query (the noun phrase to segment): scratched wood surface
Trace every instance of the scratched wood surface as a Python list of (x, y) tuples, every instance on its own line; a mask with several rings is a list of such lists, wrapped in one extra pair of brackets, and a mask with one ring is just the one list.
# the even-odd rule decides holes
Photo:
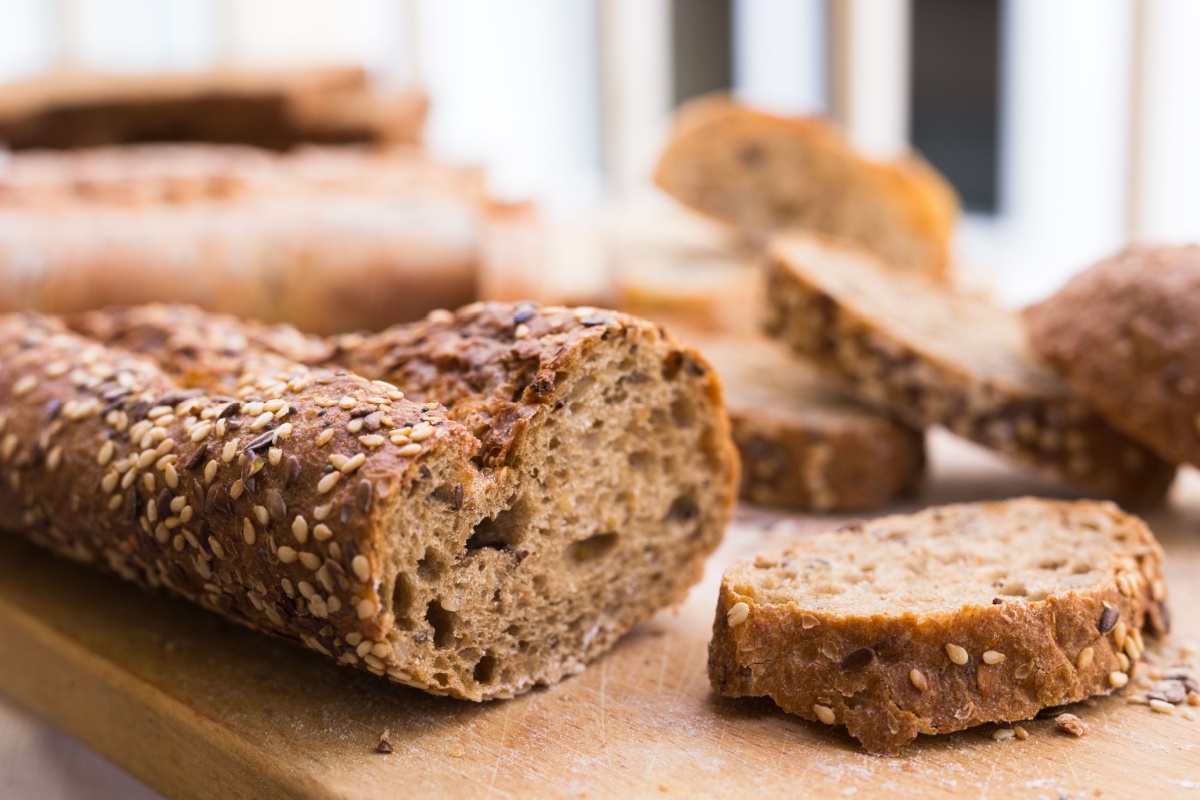
[[(767, 701), (729, 701), (710, 694), (705, 673), (705, 653), (719, 572), (733, 560), (838, 522), (835, 518), (781, 517), (744, 510), (686, 604), (644, 623), (581, 676), (512, 701), (479, 705), (430, 697), (328, 664), (314, 655), (241, 629), (179, 602), (147, 596), (131, 586), (43, 554), (20, 541), (0, 538), (0, 687), (16, 701), (45, 716), (168, 797), (300, 798), (608, 796), (717, 797), (745, 796), (1094, 797), (1196, 796), (1200, 787), (1200, 724), (1109, 698), (1079, 706), (1091, 732), (1079, 740), (1058, 732), (1050, 721), (1031, 722), (1028, 741), (992, 741), (991, 727), (918, 741), (903, 758), (867, 757), (840, 731), (786, 716)], [(1188, 474), (1177, 488), (1170, 508), (1147, 516), (1166, 548), (1176, 628), (1168, 646), (1200, 635), (1200, 495), (1200, 477)], [(1058, 492), (944, 436), (933, 439), (934, 476), (927, 494), (908, 505)], [(388, 756), (374, 751), (385, 731), (396, 750)]]

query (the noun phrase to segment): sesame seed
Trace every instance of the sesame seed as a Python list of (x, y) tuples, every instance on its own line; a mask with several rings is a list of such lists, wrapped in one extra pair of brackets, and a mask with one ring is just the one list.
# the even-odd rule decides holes
[(347, 475), (351, 474), (360, 468), (366, 462), (366, 454), (359, 453), (354, 456), (346, 460), (339, 468), (342, 473)]
[(131, 469), (125, 473), (121, 480), (121, 489), (127, 489), (131, 487), (135, 481), (138, 474), (136, 470)]
[(319, 505), (314, 508), (313, 513), (314, 518), (319, 521), (327, 519), (332, 509), (332, 503), (326, 503), (328, 504)]
[(439, 600), (440, 606), (446, 611), (453, 613), (459, 612), (460, 607), (458, 601), (453, 598), (444, 597)]
[(360, 436), (359, 441), (362, 445), (371, 449), (374, 449), (383, 445), (386, 441), (382, 435), (375, 434)]
[(739, 601), (733, 605), (728, 609), (726, 619), (729, 627), (735, 627), (745, 622), (749, 615), (750, 608), (747, 603)]
[(1016, 733), (1014, 729), (1010, 728), (1000, 728), (993, 732), (992, 736), (993, 740), (1000, 741), (1012, 740), (1012, 739), (1016, 738)]
[(206, 484), (211, 484), (215, 478), (218, 470), (218, 462), (215, 460), (210, 460), (206, 465), (204, 475)]
[(350, 433), (354, 435), (358, 434), (362, 429), (364, 425), (364, 422), (362, 418), (356, 418), (347, 423), (346, 430)]
[(992, 665), (1003, 662), (1006, 658), (1005, 654), (999, 652), (994, 650), (987, 650), (982, 655), (982, 659), (985, 664)]
[(310, 552), (299, 552), (299, 559), (306, 568), (313, 571), (319, 569), (322, 564), (321, 558), (317, 554)]
[(151, 498), (147, 503), (146, 510), (146, 519), (151, 523), (157, 522), (157, 503), (155, 499)]
[(6, 461), (10, 460), (16, 450), (19, 443), (16, 434), (8, 433), (0, 443), (0, 461)]
[(311, 599), (315, 593), (315, 587), (309, 582), (301, 580), (296, 585), (297, 589), (303, 597), (307, 600)]
[(273, 466), (278, 466), (282, 459), (282, 450), (272, 446), (268, 451), (268, 461)]
[(231, 499), (236, 500), (240, 498), (244, 492), (245, 486), (244, 481), (239, 478), (231, 485), (228, 494)]
[(135, 462), (135, 467), (139, 469), (145, 469), (149, 467), (153, 464), (157, 457), (156, 451), (152, 449), (148, 449), (141, 452)]
[(218, 559), (223, 559), (225, 555), (223, 548), (218, 540), (213, 535), (208, 538), (208, 543), (214, 554)]
[(514, 338), (519, 340), (526, 338), (530, 335), (530, 331), (529, 326), (523, 323), (516, 326), (514, 330)]
[(211, 423), (204, 422), (197, 425), (192, 431), (190, 435), (191, 441), (195, 443), (201, 441), (206, 438), (212, 433), (213, 427)]
[(120, 475), (116, 472), (108, 472), (101, 481), (101, 487), (105, 493), (111, 493), (115, 490), (120, 479)]
[(323, 477), (318, 483), (317, 488), (318, 494), (325, 494), (331, 491), (336, 487), (342, 476), (341, 472), (331, 472)]
[(277, 551), (277, 555), (281, 563), (288, 564), (294, 562), (297, 558), (298, 554), (296, 550), (288, 546), (284, 545), (279, 547)]
[(278, 411), (286, 407), (286, 403), (284, 400), (276, 398), (269, 401), (263, 404), (263, 408), (264, 412), (269, 412), (273, 414)]
[(255, 505), (252, 510), (259, 524), (265, 527), (269, 522), (269, 513), (265, 506), (261, 505)]
[(421, 445), (413, 443), (400, 448), (397, 452), (398, 455), (406, 458), (413, 457), (421, 453), (422, 449)]
[(353, 409), (357, 404), (357, 400), (355, 398), (348, 396), (344, 396), (340, 401), (338, 405), (345, 410)]
[(1131, 662), (1128, 656), (1123, 652), (1117, 652), (1116, 657), (1121, 670), (1128, 672), (1131, 666)]
[(345, 639), (347, 644), (351, 646), (356, 646), (363, 641), (363, 635), (357, 631), (346, 634)]
[(1111, 686), (1118, 689), (1127, 685), (1129, 677), (1125, 672), (1117, 671), (1109, 672), (1108, 679)]
[(171, 406), (163, 405), (159, 405), (151, 408), (147, 413), (147, 419), (155, 420), (160, 417), (173, 413), (173, 409)]
[(1091, 666), (1094, 660), (1094, 648), (1090, 646), (1082, 649), (1077, 656), (1077, 670), (1083, 670)]
[(390, 436), (390, 440), (394, 445), (401, 446), (409, 444), (410, 441), (407, 435), (396, 432), (393, 432)]
[(368, 559), (364, 555), (360, 554), (355, 556), (351, 563), (352, 569), (361, 582), (367, 583), (370, 578), (370, 567)]
[(1115, 626), (1112, 631), (1115, 644), (1118, 650), (1123, 649), (1127, 635), (1127, 627), (1124, 621), (1120, 621)]
[(356, 604), (355, 608), (358, 619), (367, 619), (372, 617), (376, 612), (377, 607), (375, 601), (369, 598), (365, 598)]
[(824, 724), (831, 725), (836, 722), (836, 716), (834, 712), (830, 707), (819, 704), (813, 704), (813, 710), (818, 719)]
[(327, 444), (334, 436), (334, 428), (326, 428), (317, 438), (316, 443), (319, 447)]
[(332, 537), (332, 531), (325, 523), (319, 523), (313, 527), (312, 532), (313, 538), (318, 541), (325, 541)]
[(112, 440), (107, 440), (101, 447), (97, 456), (97, 463), (101, 466), (106, 466), (111, 460), (115, 453), (115, 446)]
[(243, 517), (243, 528), (242, 532), (244, 542), (248, 545), (254, 545), (256, 538), (256, 531), (252, 522), (248, 517)]
[(262, 414), (264, 406), (262, 402), (250, 402), (242, 404), (241, 411), (244, 415), (257, 417)]
[(62, 446), (55, 446), (49, 453), (46, 460), (47, 469), (52, 472), (57, 470), (61, 463), (62, 459)]
[(1021, 740), (1025, 740), (1029, 738), (1029, 735), (1026, 729), (1021, 726), (1014, 726), (1013, 729), (1015, 735), (1017, 739)]
[(227, 431), (227, 422), (225, 418), (219, 418), (215, 425), (215, 431), (217, 438), (221, 439), (225, 438)]
[(343, 464), (350, 459), (344, 455), (335, 453), (329, 456), (328, 460), (333, 467), (340, 470)]
[(221, 460), (225, 463), (230, 463), (237, 454), (238, 444), (236, 440), (229, 440), (224, 446), (222, 451)]
[(174, 440), (170, 438), (162, 440), (155, 451), (157, 456), (161, 457), (165, 456), (173, 451), (176, 444)]
[(276, 440), (284, 440), (290, 437), (290, 436), (293, 431), (293, 427), (292, 423), (283, 423), (276, 429), (275, 434)]
[(918, 669), (914, 668), (910, 670), (909, 677), (911, 683), (917, 690), (923, 692), (928, 690), (928, 682), (926, 676)]
[(164, 469), (164, 479), (168, 487), (174, 489), (178, 487), (179, 483), (178, 473), (173, 464), (167, 463)]
[(1158, 713), (1167, 714), (1174, 714), (1176, 709), (1174, 705), (1163, 700), (1157, 699), (1149, 699), (1149, 705), (1152, 710)]
[(113, 511), (117, 510), (122, 504), (123, 502), (121, 495), (114, 495), (109, 501), (107, 506), (108, 510)]
[(436, 432), (435, 428), (426, 422), (422, 422), (413, 429), (409, 436), (412, 442), (421, 442), (433, 436)]
[(297, 515), (292, 523), (292, 531), (295, 538), (302, 544), (307, 543), (309, 532), (309, 527), (307, 522), (303, 516)]
[(179, 511), (179, 519), (182, 524), (186, 524), (191, 521), (195, 511), (191, 505), (186, 505)]
[(262, 429), (274, 419), (273, 413), (265, 412), (261, 414), (251, 423), (250, 428), (251, 431), (258, 431)]
[(968, 664), (969, 658), (966, 650), (960, 646), (952, 643), (945, 644), (945, 650), (948, 656), (953, 663), (960, 666)]
[(318, 595), (314, 595), (309, 602), (309, 609), (311, 613), (319, 618), (327, 618), (329, 614), (329, 610), (328, 606), (322, 597)]
[(12, 386), (12, 391), (15, 397), (20, 397), (32, 391), (37, 385), (38, 381), (36, 377), (30, 374), (26, 374), (17, 380)]

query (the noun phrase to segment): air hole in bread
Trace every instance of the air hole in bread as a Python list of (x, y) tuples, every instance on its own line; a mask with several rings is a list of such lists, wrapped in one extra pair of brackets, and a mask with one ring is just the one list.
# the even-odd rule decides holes
[(496, 677), (496, 669), (497, 663), (495, 657), (490, 654), (485, 654), (479, 660), (474, 667), (473, 674), (474, 680), (480, 683), (487, 684), (492, 683)]
[(1006, 596), (1028, 596), (1027, 588), (1023, 582), (1013, 582), (1004, 584), (1000, 589), (998, 594)]
[(561, 445), (561, 441), (556, 435), (550, 439), (547, 446), (549, 450), (554, 450), (558, 449)]
[(1066, 561), (1061, 559), (1050, 559), (1042, 561), (1038, 565), (1038, 569), (1049, 570), (1057, 570), (1066, 565)]
[(629, 454), (628, 458), (630, 466), (638, 470), (645, 470), (653, 466), (656, 460), (654, 454), (648, 451), (640, 450)]
[(493, 517), (481, 520), (475, 527), (466, 544), (467, 551), (489, 548), (499, 550), (514, 544), (518, 533), (526, 524), (528, 515), (522, 502), (518, 501), (513, 506), (500, 512)]
[(396, 626), (404, 630), (411, 630), (413, 626), (411, 614), (415, 594), (410, 577), (402, 573), (397, 576), (392, 595), (392, 607)]
[(429, 602), (426, 612), (426, 620), (433, 629), (435, 646), (444, 649), (453, 645), (455, 640), (454, 629), (456, 621), (456, 615), (442, 607), (440, 600), (436, 599)]
[(671, 414), (675, 423), (678, 427), (685, 428), (691, 427), (696, 421), (696, 410), (690, 398), (686, 397), (679, 397), (671, 403)]
[(618, 542), (618, 533), (609, 531), (591, 536), (583, 540), (571, 543), (566, 549), (568, 560), (574, 563), (583, 563), (603, 556), (612, 551)]
[(685, 522), (696, 519), (700, 513), (700, 509), (695, 497), (691, 493), (675, 498), (669, 508), (666, 519), (670, 521)]
[(651, 413), (650, 418), (651, 426), (656, 434), (662, 434), (670, 429), (670, 417), (664, 409), (658, 408), (654, 408)]

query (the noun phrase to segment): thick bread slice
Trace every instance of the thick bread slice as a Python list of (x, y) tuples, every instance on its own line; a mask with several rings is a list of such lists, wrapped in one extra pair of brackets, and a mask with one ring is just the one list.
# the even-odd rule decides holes
[[(481, 306), (414, 327), (414, 338), (429, 341), (425, 365), (445, 371), (426, 386), (461, 387), (451, 409), (403, 398), (396, 387), (356, 375), (286, 362), (250, 335), (241, 340), (247, 372), (238, 377), (233, 398), (225, 395), (227, 371), (188, 371), (181, 352), (166, 371), (156, 361), (68, 332), (50, 318), (22, 315), (0, 319), (0, 527), (144, 585), (168, 589), (252, 627), (293, 639), (338, 660), (431, 692), (471, 699), (506, 697), (579, 671), (640, 619), (683, 596), (719, 539), (730, 510), (738, 476), (717, 376), (700, 357), (655, 326), (615, 313)], [(137, 327), (143, 352), (153, 351), (150, 325)], [(466, 347), (459, 362), (449, 356), (451, 339)]]
[(923, 276), (899, 274), (866, 252), (800, 234), (781, 236), (771, 246), (768, 268), (767, 331), (846, 380), (858, 396), (915, 428), (938, 424), (1051, 476), (1070, 480), (1092, 492), (1128, 503), (1159, 502), (1171, 483), (1175, 468), (1115, 429), (1037, 360), (1029, 345), (1019, 316), (978, 298), (962, 295)]
[(1200, 246), (1179, 247), (1132, 247), (1084, 271), (1050, 298), (1025, 310), (1024, 315), (1033, 347), (1073, 390), (1090, 401), (1115, 427), (1144, 443), (1168, 461), (1200, 465), (1200, 331), (1196, 326), (1200, 316)]
[(921, 734), (948, 733), (983, 723), (1025, 720), (1044, 708), (1108, 693), (1125, 682), (1144, 649), (1141, 631), (1164, 632), (1166, 624), (1160, 548), (1145, 524), (1108, 503), (1048, 501), (1028, 498), (1005, 502), (938, 507), (909, 516), (890, 516), (804, 540), (777, 557), (762, 557), (727, 571), (722, 582), (709, 658), (710, 677), (715, 690), (727, 696), (769, 696), (787, 711), (828, 724), (844, 724), (869, 752), (889, 755)]
[(715, 366), (724, 383), (734, 439), (742, 462), (740, 498), (755, 504), (799, 511), (861, 511), (876, 508), (915, 490), (922, 484), (925, 460), (923, 433), (906, 427), (848, 397), (834, 381), (821, 375), (810, 365), (790, 355), (783, 346), (760, 337), (711, 340), (689, 338)]
[(689, 104), (680, 111), (674, 131), (656, 167), (655, 180), (660, 187), (690, 208), (732, 223), (755, 236), (791, 228), (816, 231), (861, 244), (898, 268), (939, 276), (945, 274), (949, 265), (948, 243), (958, 212), (958, 201), (950, 185), (916, 153), (894, 162), (876, 162), (860, 156), (832, 126), (817, 118), (783, 118), (747, 108), (722, 97), (706, 97)]

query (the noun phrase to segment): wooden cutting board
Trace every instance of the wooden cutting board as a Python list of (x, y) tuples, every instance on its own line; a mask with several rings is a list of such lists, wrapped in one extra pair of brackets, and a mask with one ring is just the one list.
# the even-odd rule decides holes
[[(186, 604), (145, 594), (130, 585), (54, 558), (12, 538), (0, 539), (0, 688), (18, 702), (45, 716), (159, 791), (174, 798), (570, 797), (903, 796), (934, 798), (1198, 796), (1200, 787), (1200, 722), (1156, 713), (1116, 697), (1081, 704), (1077, 711), (1091, 731), (1080, 740), (1057, 731), (1051, 721), (1031, 721), (1027, 741), (993, 741), (992, 726), (942, 737), (923, 737), (901, 758), (877, 758), (863, 754), (843, 732), (784, 715), (768, 701), (729, 701), (710, 694), (704, 660), (720, 573), (732, 560), (836, 523), (835, 518), (787, 517), (741, 511), (705, 578), (683, 605), (640, 626), (581, 676), (510, 701), (480, 705), (431, 697), (326, 662), (313, 654), (241, 629)], [(1188, 474), (1177, 488), (1171, 507), (1147, 517), (1169, 555), (1167, 570), (1176, 629), (1167, 646), (1200, 636), (1200, 477)], [(910, 508), (930, 503), (1056, 492), (947, 437), (934, 437), (932, 489)], [(384, 733), (396, 750), (387, 756), (374, 751)]]

